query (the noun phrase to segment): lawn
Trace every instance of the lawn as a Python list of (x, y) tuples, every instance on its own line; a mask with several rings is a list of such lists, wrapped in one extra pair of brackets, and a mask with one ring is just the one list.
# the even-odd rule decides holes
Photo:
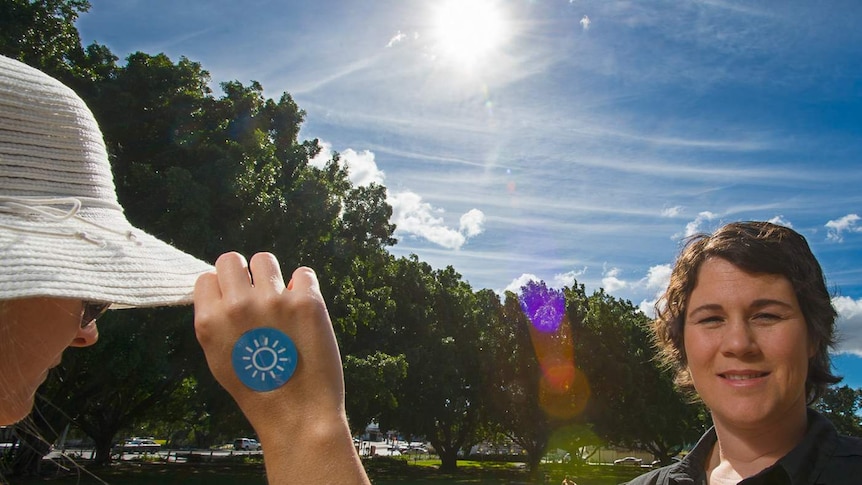
[[(453, 475), (442, 474), (436, 469), (440, 461), (426, 460), (409, 462), (399, 459), (375, 459), (365, 463), (374, 485), (450, 485), (461, 484), (530, 485), (559, 484), (566, 474), (580, 485), (617, 485), (638, 475), (643, 471), (636, 468), (605, 466), (579, 466), (552, 464), (543, 465), (538, 478), (531, 478), (523, 468), (509, 463), (458, 461), (459, 471)], [(229, 464), (197, 463), (193, 464), (161, 463), (130, 463), (126, 462), (93, 471), (92, 477), (85, 471), (27, 479), (15, 478), (11, 483), (15, 485), (92, 485), (111, 484), (134, 485), (219, 485), (266, 485), (262, 465), (234, 463)]]

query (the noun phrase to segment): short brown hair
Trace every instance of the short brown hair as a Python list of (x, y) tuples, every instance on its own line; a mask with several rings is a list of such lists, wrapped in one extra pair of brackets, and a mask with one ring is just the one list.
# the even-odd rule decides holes
[(838, 314), (833, 307), (822, 270), (803, 236), (789, 228), (767, 222), (747, 221), (727, 224), (712, 234), (698, 234), (688, 239), (674, 266), (668, 287), (656, 305), (656, 318), (653, 322), (654, 340), (663, 362), (676, 372), (676, 382), (683, 390), (694, 391), (687, 365), (683, 335), (688, 300), (697, 282), (697, 276), (700, 266), (709, 257), (721, 258), (748, 272), (782, 275), (791, 283), (807, 326), (808, 336), (815, 346), (815, 355), (809, 360), (806, 393), (809, 404), (817, 400), (829, 386), (842, 380), (831, 373), (831, 362), (828, 351), (835, 343), (835, 320)]

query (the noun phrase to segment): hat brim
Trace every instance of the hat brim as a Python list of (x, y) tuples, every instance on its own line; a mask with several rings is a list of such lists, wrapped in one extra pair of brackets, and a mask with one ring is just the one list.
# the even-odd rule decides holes
[(113, 308), (145, 307), (188, 304), (192, 302), (194, 284), (199, 275), (213, 270), (212, 266), (130, 225), (120, 211), (102, 208), (80, 209), (77, 216), (59, 220), (38, 216), (22, 216), (18, 214), (0, 214), (0, 266), (0, 300), (33, 297), (79, 298), (83, 300), (111, 303)]

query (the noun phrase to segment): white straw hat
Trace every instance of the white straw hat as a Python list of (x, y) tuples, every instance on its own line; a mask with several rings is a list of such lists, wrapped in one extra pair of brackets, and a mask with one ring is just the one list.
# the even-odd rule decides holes
[(43, 73), (20, 62), (0, 56), (0, 300), (42, 296), (71, 298), (111, 303), (116, 308), (190, 304), (196, 276), (213, 269), (209, 265), (132, 226), (127, 220), (117, 200), (110, 166), (101, 132), (90, 110), (71, 89)]

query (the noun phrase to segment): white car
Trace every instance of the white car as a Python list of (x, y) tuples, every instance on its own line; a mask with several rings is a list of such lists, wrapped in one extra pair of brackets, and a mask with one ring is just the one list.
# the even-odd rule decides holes
[(125, 441), (122, 445), (118, 446), (119, 450), (123, 452), (134, 453), (154, 453), (160, 451), (161, 445), (152, 439), (142, 438), (132, 438)]
[(638, 458), (629, 456), (621, 459), (614, 460), (614, 465), (621, 465), (626, 466), (624, 465), (635, 466), (641, 466), (643, 460)]
[(239, 438), (234, 441), (234, 449), (237, 450), (253, 451), (257, 451), (262, 449), (261, 444), (257, 440), (249, 438)]

